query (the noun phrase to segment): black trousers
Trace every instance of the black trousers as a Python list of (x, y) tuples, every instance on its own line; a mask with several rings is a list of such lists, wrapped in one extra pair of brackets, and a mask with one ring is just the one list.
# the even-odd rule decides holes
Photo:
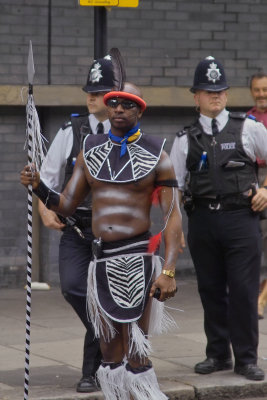
[(221, 359), (231, 357), (230, 343), (232, 347), (236, 365), (242, 365), (250, 363), (257, 363), (258, 329), (257, 298), (258, 300), (261, 256), (261, 237), (258, 216), (249, 209), (243, 209), (231, 211), (212, 211), (207, 208), (197, 207), (188, 220), (188, 244), (195, 268), (198, 282), (198, 288), (204, 311), (204, 327), (207, 338), (206, 356)]
[(84, 342), (83, 359), (82, 374), (86, 377), (94, 375), (100, 364), (102, 357), (98, 339), (95, 338), (93, 326), (88, 319), (86, 308), (87, 279), (89, 263), (92, 257), (91, 244), (93, 236), (90, 228), (82, 229), (86, 239), (81, 239), (74, 230), (68, 228), (62, 235), (59, 248), (59, 271), (62, 294), (71, 305), (86, 328), (86, 332)]

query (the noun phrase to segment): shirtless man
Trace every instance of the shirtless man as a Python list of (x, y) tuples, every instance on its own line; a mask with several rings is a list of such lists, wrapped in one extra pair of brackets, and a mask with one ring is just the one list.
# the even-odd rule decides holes
[[(39, 174), (33, 171), (31, 166), (25, 166), (21, 174), (21, 183), (26, 186), (32, 184), (34, 192), (49, 208), (65, 216), (71, 215), (90, 190), (92, 194), (92, 228), (96, 239), (94, 249), (94, 258), (89, 267), (88, 304), (91, 320), (94, 324), (95, 332), (99, 336), (103, 360), (98, 372), (98, 377), (103, 392), (107, 399), (164, 400), (168, 398), (160, 391), (152, 365), (148, 358), (149, 344), (147, 337), (153, 319), (152, 310), (156, 305), (161, 308), (165, 300), (175, 295), (176, 283), (174, 275), (181, 237), (181, 216), (178, 203), (177, 183), (169, 156), (163, 151), (164, 139), (145, 135), (140, 131), (138, 122), (146, 106), (139, 89), (134, 84), (126, 83), (122, 92), (111, 91), (103, 97), (108, 109), (108, 114), (111, 124), (109, 135), (88, 136), (85, 140), (83, 150), (78, 156), (72, 178), (61, 195), (46, 187), (40, 179)], [(164, 217), (164, 225), (165, 259), (163, 269), (159, 270), (159, 261), (149, 246), (150, 215), (152, 195), (156, 187)], [(159, 303), (153, 297), (157, 288), (160, 289)], [(160, 325), (159, 311), (156, 324)]]

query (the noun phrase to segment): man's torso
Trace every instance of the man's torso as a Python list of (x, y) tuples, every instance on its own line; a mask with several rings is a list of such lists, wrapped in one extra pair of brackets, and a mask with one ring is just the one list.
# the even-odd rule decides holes
[[(140, 149), (141, 152), (147, 152), (146, 159), (140, 161), (140, 166), (142, 174), (140, 179), (133, 179), (133, 172), (129, 171), (129, 175), (122, 175), (126, 181), (115, 180), (114, 177), (119, 177), (124, 165), (134, 170), (133, 164), (137, 163), (136, 159), (133, 163), (129, 158), (124, 156), (119, 159), (119, 152), (120, 146), (114, 145), (115, 154), (111, 154), (108, 158), (108, 152), (112, 152), (112, 143), (109, 139), (97, 138), (89, 138), (85, 140), (84, 157), (84, 167), (87, 181), (90, 185), (92, 193), (92, 198), (93, 218), (92, 225), (95, 236), (99, 236), (105, 241), (112, 241), (131, 237), (142, 233), (150, 229), (150, 216), (151, 198), (156, 178), (156, 167), (159, 162), (164, 141), (157, 141), (157, 148)], [(99, 154), (108, 150), (102, 159)], [(106, 162), (106, 169), (100, 169)], [(96, 162), (100, 160), (97, 169), (95, 166)], [(115, 175), (111, 173), (115, 170)]]

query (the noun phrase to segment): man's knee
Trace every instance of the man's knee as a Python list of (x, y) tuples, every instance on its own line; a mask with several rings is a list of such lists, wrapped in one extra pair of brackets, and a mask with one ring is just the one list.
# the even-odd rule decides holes
[(107, 364), (118, 364), (122, 362), (124, 357), (124, 353), (121, 347), (120, 346), (116, 346), (116, 344), (112, 345), (111, 345), (108, 343), (106, 344), (101, 341), (100, 344), (101, 350), (103, 357), (103, 362)]

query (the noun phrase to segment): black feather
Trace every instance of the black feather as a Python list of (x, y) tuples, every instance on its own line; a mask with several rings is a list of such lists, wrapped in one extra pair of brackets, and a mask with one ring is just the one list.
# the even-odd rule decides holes
[(114, 79), (113, 77), (114, 85), (114, 90), (118, 91), (122, 91), (123, 89), (126, 78), (126, 74), (124, 61), (118, 48), (112, 48), (109, 53), (113, 66), (113, 71)]

